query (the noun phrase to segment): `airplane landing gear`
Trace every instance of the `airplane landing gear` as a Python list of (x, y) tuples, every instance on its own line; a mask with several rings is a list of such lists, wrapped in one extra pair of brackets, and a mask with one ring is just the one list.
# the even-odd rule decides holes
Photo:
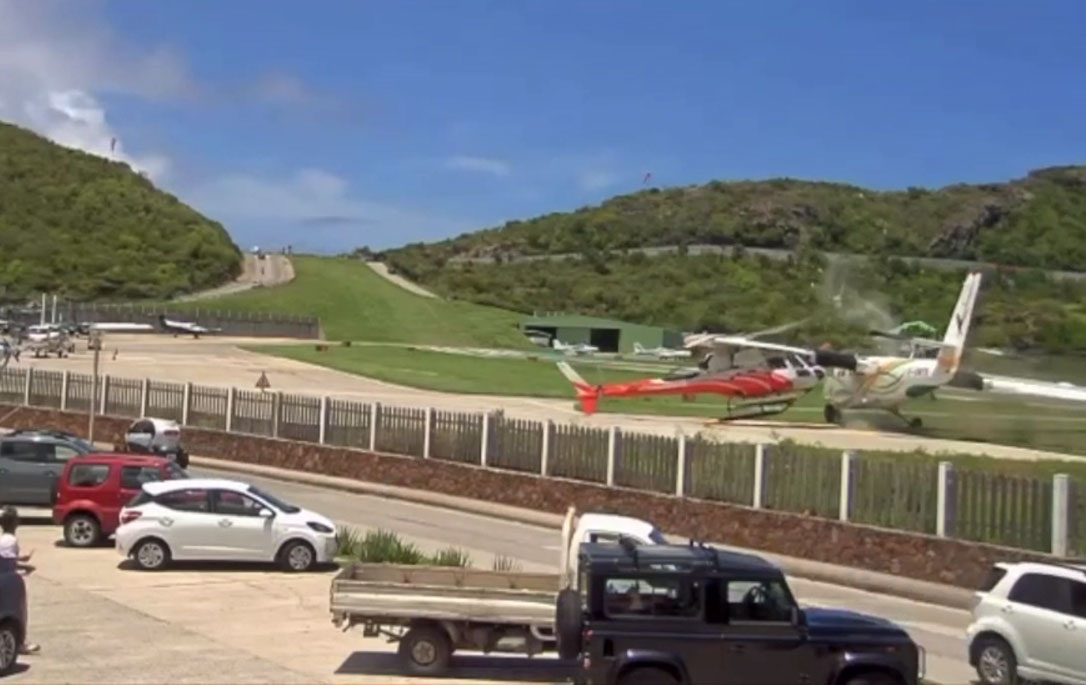
[(900, 413), (900, 411), (895, 409), (890, 411), (892, 413), (906, 423), (909, 428), (913, 430), (918, 430), (923, 426), (921, 417), (906, 417)]
[(827, 423), (832, 423), (836, 424), (842, 422), (842, 416), (840, 411), (832, 405), (826, 404), (824, 407), (824, 418)]

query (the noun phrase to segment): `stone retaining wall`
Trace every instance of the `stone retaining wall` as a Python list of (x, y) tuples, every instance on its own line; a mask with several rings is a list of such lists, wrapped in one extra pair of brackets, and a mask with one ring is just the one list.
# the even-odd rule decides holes
[[(188, 451), (198, 455), (419, 489), (561, 514), (572, 504), (580, 511), (606, 511), (648, 519), (670, 533), (762, 551), (975, 589), (994, 561), (1047, 560), (1048, 556), (975, 543), (838, 522), (833, 520), (674, 497), (462, 465), (435, 460), (370, 453), (365, 451), (186, 427), (183, 432), (183, 443)], [(0, 425), (7, 427), (54, 427), (86, 435), (87, 414), (0, 404)], [(121, 444), (128, 419), (96, 417), (95, 440)]]

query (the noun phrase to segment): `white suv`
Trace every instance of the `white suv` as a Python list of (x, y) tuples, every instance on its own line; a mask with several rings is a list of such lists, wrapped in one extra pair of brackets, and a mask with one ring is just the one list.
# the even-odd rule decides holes
[(982, 683), (989, 685), (1013, 685), (1024, 679), (1073, 685), (1086, 685), (1086, 565), (1020, 562), (995, 564), (981, 589), (976, 593), (977, 599), (972, 612), (974, 620), (967, 630), (969, 661), (976, 669)]

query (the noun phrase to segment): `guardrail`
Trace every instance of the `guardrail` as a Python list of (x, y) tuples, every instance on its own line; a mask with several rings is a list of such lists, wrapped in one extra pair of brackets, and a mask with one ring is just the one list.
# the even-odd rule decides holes
[[(696, 435), (673, 437), (503, 417), (503, 413), (463, 413), (416, 407), (399, 407), (334, 398), (106, 376), (100, 378), (95, 410), (104, 415), (134, 418), (147, 415), (173, 419), (184, 425), (467, 464), (752, 507), (783, 511), (1066, 556), (1086, 555), (1086, 484), (1062, 473), (1049, 478), (1014, 475), (955, 465), (952, 454), (940, 461), (888, 452), (844, 451), (793, 443), (765, 444), (715, 442)], [(93, 379), (89, 374), (12, 368), (0, 370), (0, 403), (76, 411), (91, 410)]]

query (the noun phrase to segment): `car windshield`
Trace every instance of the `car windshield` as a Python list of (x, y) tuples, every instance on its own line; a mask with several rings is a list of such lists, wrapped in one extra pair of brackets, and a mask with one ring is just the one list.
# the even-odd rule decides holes
[(95, 452), (99, 450), (94, 444), (82, 438), (76, 437), (67, 438), (71, 444), (81, 452)]
[(650, 541), (654, 544), (663, 545), (669, 544), (668, 542), (662, 533), (658, 528), (653, 528), (648, 536)]
[(301, 509), (285, 502), (272, 495), (253, 486), (249, 486), (248, 490), (252, 493), (285, 513), (297, 513)]

